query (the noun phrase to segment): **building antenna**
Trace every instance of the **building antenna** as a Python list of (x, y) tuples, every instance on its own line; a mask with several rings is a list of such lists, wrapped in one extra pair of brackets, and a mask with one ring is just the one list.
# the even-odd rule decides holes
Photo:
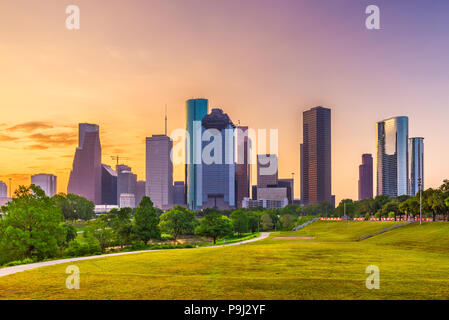
[(167, 136), (167, 105), (165, 105), (165, 136)]

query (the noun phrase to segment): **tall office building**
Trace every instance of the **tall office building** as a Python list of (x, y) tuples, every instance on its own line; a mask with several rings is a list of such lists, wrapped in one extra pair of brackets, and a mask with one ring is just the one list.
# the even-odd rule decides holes
[(201, 152), (202, 148), (201, 135), (202, 131), (201, 126), (201, 121), (208, 112), (208, 99), (192, 99), (186, 101), (186, 130), (190, 136), (186, 140), (186, 146), (185, 150), (186, 156), (185, 179), (186, 185), (186, 200), (188, 205), (191, 210), (196, 210), (198, 205), (202, 205), (199, 200), (201, 196), (201, 192), (197, 186), (202, 183), (201, 179)]
[(201, 182), (196, 184), (196, 188), (198, 192), (197, 205), (198, 209), (210, 208), (227, 209), (235, 208), (235, 156), (234, 131), (235, 127), (228, 115), (224, 113), (221, 109), (215, 108), (207, 115), (202, 119), (202, 128), (204, 136), (210, 139), (202, 142), (202, 151), (205, 155), (209, 155), (212, 159), (202, 159), (202, 164), (199, 165), (198, 176)]
[(8, 197), (8, 191), (6, 183), (5, 183), (2, 181), (0, 181), (0, 198), (4, 198)]
[(139, 180), (136, 185), (135, 202), (136, 207), (140, 206), (139, 205), (146, 193), (146, 181), (143, 181)]
[(359, 167), (358, 195), (358, 200), (368, 199), (373, 198), (373, 158), (371, 154), (362, 154), (362, 163)]
[(419, 192), (420, 188), (419, 182), (421, 182), (421, 190), (424, 190), (424, 138), (418, 137), (409, 138), (409, 196), (415, 196)]
[(171, 138), (165, 135), (154, 135), (151, 137), (146, 138), (146, 195), (148, 195), (156, 207), (163, 209), (167, 209), (171, 207), (173, 203), (173, 164), (171, 158), (171, 152), (173, 145)]
[(285, 188), (287, 191), (287, 196), (288, 202), (289, 204), (293, 204), (294, 196), (294, 180), (292, 179), (279, 179), (278, 182), (278, 188)]
[(99, 126), (94, 124), (80, 123), (79, 126), (79, 144), (76, 150), (72, 169), (69, 180), (67, 192), (82, 196), (96, 204), (101, 204), (101, 152), (101, 146), (99, 134)]
[(102, 203), (104, 205), (118, 205), (117, 190), (117, 172), (113, 170), (109, 165), (102, 164), (102, 177), (101, 181)]
[(242, 202), (245, 197), (249, 199), (250, 193), (250, 176), (251, 174), (250, 155), (251, 142), (248, 136), (248, 126), (238, 126), (236, 132), (236, 143), (237, 147), (236, 158), (236, 201), (237, 207), (242, 208)]
[(377, 123), (377, 195), (386, 195), (394, 197), (409, 194), (408, 189), (408, 117), (402, 116), (384, 120)]
[(278, 158), (276, 154), (266, 154), (260, 155), (260, 153), (257, 157), (257, 187), (260, 188), (273, 187), (277, 186), (278, 182)]
[(175, 181), (174, 183), (173, 200), (173, 204), (176, 205), (185, 205), (185, 185), (184, 181)]
[(40, 187), (45, 193), (48, 197), (50, 197), (54, 196), (57, 192), (57, 178), (55, 175), (49, 174), (37, 174), (32, 176), (31, 177), (31, 184), (33, 184)]
[(122, 194), (126, 194), (126, 199), (128, 199), (130, 194), (134, 195), (134, 202), (137, 189), (137, 175), (131, 172), (131, 168), (124, 165), (119, 165), (117, 172), (117, 198), (121, 207), (120, 201)]
[(320, 106), (303, 112), (303, 142), (300, 148), (301, 155), (301, 200), (303, 204), (315, 204), (326, 201), (332, 204), (331, 183), (331, 110)]

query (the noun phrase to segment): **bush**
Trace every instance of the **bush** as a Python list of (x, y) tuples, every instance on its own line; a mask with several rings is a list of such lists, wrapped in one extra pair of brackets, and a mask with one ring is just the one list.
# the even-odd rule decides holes
[(83, 243), (77, 240), (72, 240), (64, 251), (64, 256), (72, 257), (83, 256), (101, 253), (101, 249), (99, 245), (93, 242)]

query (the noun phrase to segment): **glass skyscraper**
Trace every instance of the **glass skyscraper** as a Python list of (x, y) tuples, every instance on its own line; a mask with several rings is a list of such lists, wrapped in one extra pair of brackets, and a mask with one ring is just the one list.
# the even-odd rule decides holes
[(415, 196), (419, 191), (419, 179), (421, 179), (421, 190), (425, 189), (424, 188), (424, 144), (423, 142), (424, 138), (420, 137), (414, 137), (409, 139), (409, 196)]
[(409, 194), (408, 171), (408, 117), (404, 116), (400, 116), (384, 120), (377, 123), (377, 195), (386, 195), (394, 197)]
[(186, 101), (186, 129), (189, 135), (188, 139), (186, 139), (186, 146), (185, 150), (186, 158), (185, 175), (187, 204), (191, 210), (196, 210), (198, 205), (202, 205), (199, 200), (201, 197), (201, 188), (199, 188), (202, 183), (201, 166), (201, 153), (202, 149), (201, 144), (201, 122), (204, 116), (206, 116), (208, 112), (208, 99), (191, 99)]

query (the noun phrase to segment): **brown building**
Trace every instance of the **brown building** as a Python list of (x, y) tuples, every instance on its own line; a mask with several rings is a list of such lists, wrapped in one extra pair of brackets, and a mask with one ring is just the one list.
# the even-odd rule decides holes
[(362, 163), (359, 167), (358, 195), (358, 200), (368, 199), (373, 197), (373, 158), (371, 154), (362, 154)]
[(315, 204), (326, 201), (332, 204), (331, 183), (331, 110), (323, 107), (316, 107), (303, 112), (303, 143), (300, 148), (301, 156), (301, 197), (302, 203), (306, 205), (311, 204)]
[(276, 187), (278, 183), (278, 159), (277, 155), (273, 154), (264, 154), (257, 156), (257, 187), (260, 188), (272, 187)]
[(250, 197), (250, 162), (249, 160), (250, 140), (248, 137), (248, 126), (238, 126), (237, 129), (236, 144), (237, 142), (236, 165), (236, 204), (238, 208), (242, 208), (242, 202), (245, 197), (248, 198)]

